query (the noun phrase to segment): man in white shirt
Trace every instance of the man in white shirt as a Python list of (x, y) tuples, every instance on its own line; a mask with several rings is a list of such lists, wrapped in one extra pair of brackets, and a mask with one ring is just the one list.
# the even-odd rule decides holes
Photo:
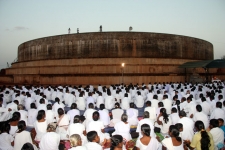
[(216, 119), (223, 118), (221, 119), (225, 120), (225, 112), (222, 108), (222, 103), (221, 102), (217, 102), (216, 104), (216, 108), (214, 109), (213, 110), (210, 116), (210, 119)]
[(88, 149), (86, 150), (102, 150), (103, 149), (101, 145), (99, 144), (100, 140), (100, 139), (96, 131), (91, 131), (87, 133), (87, 138), (89, 142), (84, 146)]
[(209, 125), (210, 131), (210, 132), (212, 135), (214, 143), (214, 149), (217, 150), (218, 150), (217, 146), (220, 142), (220, 144), (224, 144), (224, 134), (223, 130), (219, 128), (219, 121), (216, 119), (211, 119), (210, 122), (210, 127)]
[(155, 108), (157, 110), (158, 109), (158, 105), (159, 101), (158, 100), (158, 96), (156, 95), (154, 95), (152, 100), (150, 100), (151, 102), (151, 106)]
[(173, 125), (175, 125), (180, 119), (180, 118), (177, 112), (177, 108), (173, 107), (171, 110), (171, 112), (172, 112), (170, 116), (172, 120)]
[(163, 95), (163, 100), (162, 101), (164, 105), (164, 107), (166, 110), (167, 114), (171, 114), (172, 102), (172, 100), (168, 99), (168, 95)]
[(40, 100), (40, 103), (37, 108), (39, 112), (39, 110), (45, 110), (46, 112), (47, 108), (45, 102), (45, 101), (42, 97)]
[(9, 119), (10, 119), (11, 116), (9, 112), (13, 109), (9, 108), (4, 108), (3, 101), (2, 97), (0, 97), (0, 122), (5, 121)]
[(100, 121), (102, 121), (105, 127), (109, 125), (110, 124), (110, 120), (109, 113), (107, 109), (105, 109), (105, 105), (104, 104), (100, 104), (100, 110), (98, 111), (100, 115), (100, 119), (99, 117)]
[(141, 92), (138, 91), (137, 93), (138, 95), (136, 98), (135, 103), (136, 107), (141, 108), (144, 106), (144, 98), (141, 96)]
[(80, 112), (77, 108), (77, 104), (76, 103), (72, 103), (72, 104), (69, 111), (68, 110), (67, 114), (70, 118), (70, 123), (71, 125), (74, 121), (74, 116), (79, 115), (80, 117)]
[(212, 110), (211, 105), (207, 102), (205, 97), (202, 97), (201, 100), (202, 101), (201, 105), (204, 113), (208, 116), (210, 115)]
[(88, 107), (89, 106), (88, 110), (87, 108), (86, 111), (84, 113), (85, 119), (86, 117), (85, 124), (84, 124), (87, 128), (88, 123), (93, 120), (92, 118), (93, 112), (97, 111), (94, 109), (94, 104), (93, 103), (89, 103)]
[(149, 119), (154, 122), (156, 121), (156, 111), (155, 107), (152, 107), (151, 105), (151, 101), (147, 101), (146, 104), (146, 108), (143, 110), (149, 112)]
[(97, 108), (101, 108), (100, 107), (101, 104), (105, 104), (105, 101), (103, 95), (102, 97), (102, 92), (99, 92), (99, 96), (97, 97), (96, 104)]
[(95, 102), (95, 100), (92, 96), (92, 93), (90, 92), (89, 91), (88, 96), (86, 100), (86, 109), (87, 107), (88, 109), (89, 103), (93, 103), (95, 107), (96, 100)]
[(139, 120), (138, 119), (138, 110), (134, 108), (134, 103), (130, 103), (130, 108), (126, 110), (126, 113), (128, 117), (128, 123), (132, 126), (137, 126)]
[(194, 113), (193, 121), (195, 122), (199, 120), (203, 122), (206, 130), (209, 126), (209, 121), (208, 117), (202, 110), (202, 109), (201, 105), (197, 105), (196, 108), (196, 113)]
[(188, 97), (187, 100), (188, 104), (187, 102), (187, 106), (188, 112), (187, 117), (192, 118), (193, 118), (194, 113), (195, 115), (196, 110), (196, 106), (194, 102), (193, 102), (191, 97)]

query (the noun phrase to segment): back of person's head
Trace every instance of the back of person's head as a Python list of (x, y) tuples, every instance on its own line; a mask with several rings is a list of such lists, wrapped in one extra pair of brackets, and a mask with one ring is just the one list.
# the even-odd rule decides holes
[(177, 109), (174, 107), (170, 110), (174, 113), (177, 113)]
[(4, 122), (1, 126), (0, 128), (2, 129), (0, 129), (1, 133), (5, 132), (9, 134), (9, 132), (11, 128), (10, 124), (6, 122)]
[(176, 123), (175, 125), (178, 130), (181, 131), (179, 130), (183, 129), (183, 124), (181, 123)]
[(116, 146), (117, 147), (122, 141), (123, 143), (123, 137), (120, 135), (113, 135), (111, 138), (111, 143), (110, 150), (114, 150)]
[(158, 102), (158, 107), (164, 107), (164, 106), (163, 102)]
[(30, 105), (30, 109), (31, 108), (35, 109), (36, 107), (35, 103), (31, 103)]
[(37, 116), (37, 120), (41, 120), (42, 119), (45, 117), (45, 111), (43, 110), (39, 110)]
[(74, 134), (70, 136), (70, 146), (73, 147), (79, 146), (81, 143), (81, 138), (79, 134)]
[(149, 136), (150, 136), (151, 129), (149, 125), (148, 124), (145, 124), (141, 125), (141, 131), (142, 131), (144, 135)]
[(93, 140), (97, 137), (95, 136), (99, 136), (98, 135), (96, 131), (91, 131), (87, 133), (87, 138), (89, 142), (95, 141)]
[(77, 108), (77, 104), (76, 103), (72, 103), (70, 109), (73, 110), (71, 109), (76, 109)]
[(181, 141), (181, 137), (179, 137), (179, 130), (175, 125), (170, 125), (169, 130), (169, 132), (171, 137), (175, 137), (177, 141)]
[(162, 112), (163, 120), (165, 121), (166, 125), (169, 120), (167, 113), (165, 108), (161, 108), (160, 111), (161, 114)]
[(127, 122), (128, 118), (129, 117), (125, 114), (122, 114), (121, 119), (123, 122)]
[(39, 102), (40, 104), (44, 104), (45, 101), (42, 97)]
[(105, 109), (105, 105), (104, 104), (100, 104), (100, 110), (101, 110)]
[(80, 117), (81, 116), (78, 115), (74, 116), (74, 118), (73, 122), (76, 123), (80, 123)]
[(195, 128), (199, 131), (201, 132), (201, 141), (200, 139), (201, 145), (201, 149), (204, 150), (209, 150), (210, 144), (211, 146), (210, 142), (210, 138), (208, 134), (205, 130), (205, 127), (203, 122), (199, 120), (195, 122)]
[(21, 104), (20, 104), (16, 107), (18, 107), (18, 110), (24, 110), (24, 106)]
[(56, 101), (59, 105), (60, 100), (57, 96), (55, 99), (55, 103)]
[(134, 103), (130, 103), (130, 108), (134, 108)]
[(145, 111), (143, 117), (145, 118), (149, 118), (150, 115), (148, 111)]
[(22, 146), (21, 150), (34, 150), (34, 148), (32, 144), (30, 143), (26, 143)]
[(128, 97), (128, 93), (126, 93), (125, 92), (124, 97)]
[(212, 128), (219, 127), (219, 123), (217, 119), (211, 119), (210, 121), (210, 125)]
[(202, 108), (201, 105), (197, 105), (196, 108), (196, 109), (198, 112), (202, 112)]
[(151, 106), (151, 101), (147, 101), (146, 104), (146, 106)]
[(94, 107), (93, 103), (89, 103), (88, 106), (90, 108), (94, 108)]
[(221, 102), (217, 102), (216, 105), (217, 108), (222, 108), (222, 103)]
[(153, 95), (153, 99), (158, 99), (158, 96), (157, 95)]
[(47, 104), (46, 108), (47, 106), (47, 110), (52, 110), (52, 105), (51, 104)]
[(163, 99), (168, 99), (168, 95), (166, 94), (164, 94), (163, 97)]
[(25, 121), (21, 120), (22, 121), (19, 121), (17, 126), (19, 131), (21, 132), (21, 131), (25, 130), (26, 126), (26, 125)]
[(63, 115), (64, 114), (64, 110), (62, 108), (58, 108), (58, 115)]
[(99, 113), (100, 112), (97, 111), (93, 112), (93, 113), (92, 117), (94, 121), (98, 121), (99, 117)]
[(120, 104), (118, 102), (116, 103), (115, 104), (115, 108), (120, 108)]
[(179, 116), (182, 117), (186, 117), (186, 112), (182, 110), (182, 111), (179, 112)]
[(21, 116), (22, 115), (18, 112), (14, 112), (11, 119), (9, 120), (12, 121), (19, 121)]
[(206, 101), (206, 98), (203, 96), (201, 99), (202, 102)]

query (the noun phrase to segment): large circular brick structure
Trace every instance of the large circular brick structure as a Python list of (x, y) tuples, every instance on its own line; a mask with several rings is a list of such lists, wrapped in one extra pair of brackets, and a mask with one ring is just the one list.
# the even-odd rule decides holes
[[(179, 65), (188, 61), (213, 59), (213, 45), (205, 40), (184, 36), (167, 34), (140, 32), (95, 32), (93, 33), (88, 33), (70, 34), (46, 37), (28, 41), (19, 45), (18, 52), (18, 61), (12, 64), (11, 68), (6, 70), (7, 75), (13, 75), (13, 82), (20, 84), (73, 84), (115, 84), (123, 81), (127, 84), (131, 82), (133, 83), (152, 82), (184, 81), (184, 70), (178, 68)], [(125, 67), (121, 68), (121, 63), (125, 63)]]

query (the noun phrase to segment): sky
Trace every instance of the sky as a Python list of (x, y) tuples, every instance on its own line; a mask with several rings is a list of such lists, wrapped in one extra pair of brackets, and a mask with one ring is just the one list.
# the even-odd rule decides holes
[(102, 25), (104, 31), (129, 31), (129, 27), (132, 26), (134, 32), (147, 32), (164, 33), (182, 35), (193, 37), (205, 40), (213, 44), (214, 50), (214, 59), (219, 59), (225, 55), (225, 0), (62, 0), (40, 0), (36, 1), (32, 0), (0, 0), (0, 68), (7, 68), (7, 61), (10, 65), (17, 57), (17, 52), (18, 46), (24, 42), (34, 39), (56, 35), (67, 34), (70, 27), (71, 33), (75, 33), (78, 27), (80, 32), (99, 32), (99, 26)]

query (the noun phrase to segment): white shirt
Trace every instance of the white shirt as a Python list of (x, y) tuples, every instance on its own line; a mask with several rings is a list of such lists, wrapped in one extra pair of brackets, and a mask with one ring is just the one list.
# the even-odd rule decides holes
[(102, 96), (98, 96), (97, 100), (96, 101), (97, 108), (100, 108), (100, 104), (104, 104), (105, 102), (104, 97)]
[(166, 109), (167, 114), (171, 114), (172, 102), (172, 100), (166, 99), (162, 100), (162, 101), (164, 105), (165, 110)]
[(110, 120), (109, 113), (107, 109), (102, 109), (104, 110), (100, 110), (98, 111), (100, 115), (100, 119), (103, 123), (105, 127), (106, 126), (110, 124)]
[(140, 139), (143, 135), (141, 133), (141, 125), (146, 124), (148, 124), (150, 126), (151, 130), (150, 135), (151, 137), (155, 137), (154, 128), (153, 123), (154, 125), (154, 122), (148, 118), (143, 118), (145, 119), (140, 120), (137, 127), (136, 132), (139, 132), (139, 137)]
[(89, 142), (84, 146), (88, 149), (86, 150), (102, 150), (103, 149), (101, 145), (95, 142)]
[(187, 117), (184, 117), (182, 118), (178, 121), (178, 123), (182, 123), (183, 127), (182, 139), (185, 140), (189, 140), (191, 141), (194, 134), (193, 128), (194, 130), (194, 124), (193, 120)]
[(26, 131), (23, 131), (19, 133), (16, 133), (14, 143), (14, 150), (21, 150), (22, 146), (26, 143), (28, 143), (26, 142), (32, 143), (31, 135), (30, 132)]
[(214, 143), (214, 146), (215, 150), (218, 150), (217, 145), (220, 143), (222, 143), (223, 145), (224, 141), (224, 134), (223, 130), (217, 127), (212, 129), (211, 128), (210, 132), (212, 135)]
[(144, 111), (148, 111), (149, 113), (149, 118), (154, 121), (156, 120), (156, 111), (155, 107), (149, 107), (149, 106), (145, 108)]
[(199, 120), (203, 122), (206, 130), (209, 126), (209, 120), (207, 115), (203, 112), (196, 112), (193, 117), (193, 121), (195, 122)]
[(144, 105), (144, 98), (140, 95), (139, 94), (136, 98), (135, 103), (138, 108), (142, 108)]
[(48, 133), (44, 134), (39, 144), (40, 150), (58, 150), (58, 148), (60, 140), (60, 135), (54, 132), (46, 132)]
[(67, 113), (67, 114), (70, 118), (70, 124), (73, 123), (74, 117), (74, 116), (79, 115), (80, 117), (80, 111), (77, 109), (71, 109), (73, 110), (69, 110)]
[(170, 116), (172, 120), (173, 125), (175, 125), (180, 119), (179, 115), (177, 114), (179, 113), (171, 113)]

